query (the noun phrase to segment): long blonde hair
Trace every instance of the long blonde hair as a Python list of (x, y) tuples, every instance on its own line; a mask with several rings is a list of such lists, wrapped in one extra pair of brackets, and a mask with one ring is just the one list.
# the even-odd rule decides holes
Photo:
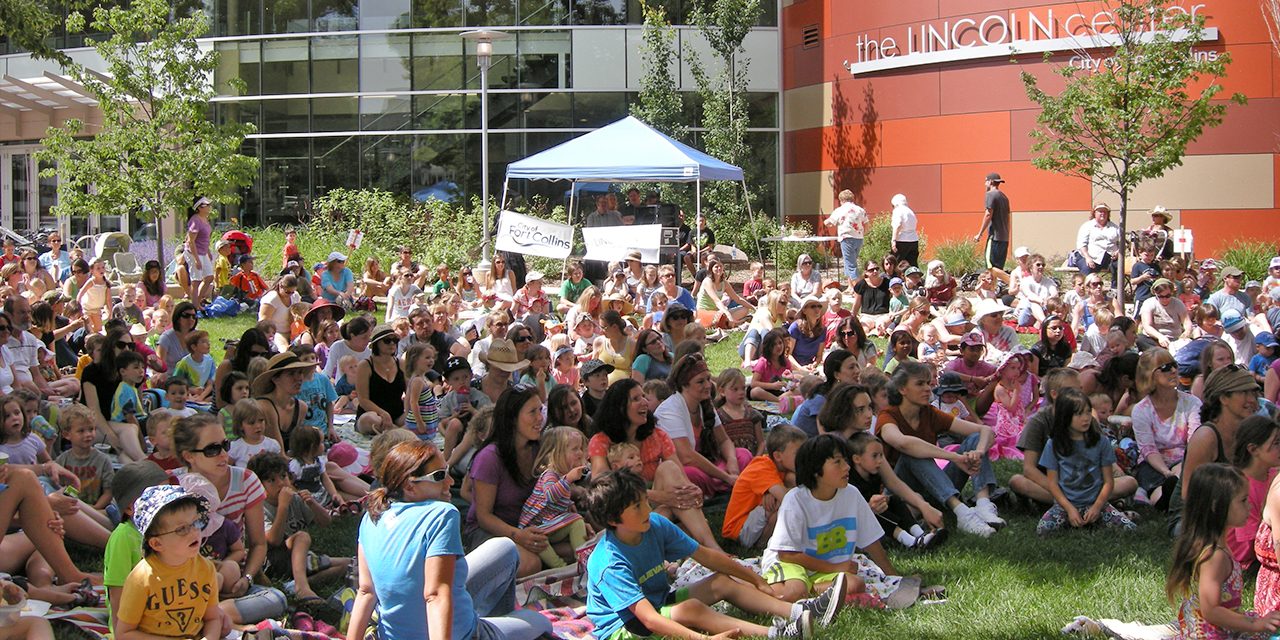
[(540, 445), (539, 450), (534, 462), (534, 474), (539, 475), (550, 468), (562, 476), (574, 468), (565, 459), (569, 446), (578, 438), (585, 447), (585, 436), (581, 431), (574, 427), (559, 426), (544, 430), (539, 439)]

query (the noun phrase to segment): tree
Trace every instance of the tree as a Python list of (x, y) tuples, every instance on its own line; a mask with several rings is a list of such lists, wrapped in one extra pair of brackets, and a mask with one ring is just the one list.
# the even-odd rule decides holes
[(676, 33), (665, 17), (665, 11), (662, 7), (643, 3), (644, 27), (641, 47), (643, 75), (640, 79), (639, 101), (630, 105), (630, 114), (664, 134), (683, 142), (687, 141), (688, 131), (683, 115), (683, 104), (676, 81), (671, 70), (678, 60), (675, 44)]
[[(1196, 54), (1195, 47), (1203, 38), (1205, 15), (1192, 16), (1179, 8), (1166, 6), (1166, 0), (1122, 0), (1107, 8), (1112, 21), (1100, 29), (1110, 48), (1106, 60), (1095, 60), (1090, 71), (1067, 65), (1054, 70), (1065, 82), (1065, 90), (1055, 97), (1040, 89), (1034, 76), (1024, 71), (1021, 76), (1029, 98), (1043, 109), (1032, 132), (1034, 167), (1084, 179), (1120, 198), (1119, 224), (1121, 231), (1118, 294), (1123, 305), (1124, 247), (1129, 194), (1143, 181), (1161, 177), (1172, 167), (1181, 165), (1187, 146), (1207, 128), (1220, 124), (1228, 104), (1214, 98), (1224, 89), (1216, 80), (1224, 76), (1231, 55), (1223, 53), (1214, 58)], [(1243, 105), (1247, 98), (1237, 92), (1228, 101)]]
[[(95, 8), (91, 28), (110, 37), (95, 44), (109, 75), (102, 75), (76, 64), (65, 69), (94, 95), (102, 112), (103, 124), (96, 132), (88, 130), (85, 122), (75, 119), (47, 130), (39, 160), (55, 164), (40, 175), (59, 177), (57, 215), (135, 215), (155, 221), (187, 208), (197, 194), (219, 203), (239, 202), (234, 188), (249, 185), (258, 172), (258, 160), (238, 154), (246, 135), (256, 130), (251, 124), (211, 122), (209, 101), (217, 94), (212, 81), (219, 54), (202, 51), (195, 40), (208, 30), (203, 14), (174, 19), (165, 0), (136, 0), (127, 8)], [(85, 17), (73, 12), (66, 22), (70, 32), (84, 31)], [(158, 236), (158, 258), (164, 263), (163, 236)], [(243, 89), (243, 82), (234, 78), (235, 89)]]
[[(696, 25), (714, 53), (721, 69), (713, 75), (709, 74), (694, 51), (685, 52), (702, 101), (702, 147), (706, 153), (731, 164), (742, 167), (750, 152), (745, 141), (748, 124), (746, 93), (749, 58), (745, 57), (743, 42), (763, 11), (760, 0), (708, 0), (697, 5), (691, 15), (691, 21)], [(737, 184), (730, 182), (712, 182), (703, 186), (703, 196), (719, 216), (719, 232), (738, 244), (755, 234), (756, 228), (748, 219), (751, 193), (741, 194)]]

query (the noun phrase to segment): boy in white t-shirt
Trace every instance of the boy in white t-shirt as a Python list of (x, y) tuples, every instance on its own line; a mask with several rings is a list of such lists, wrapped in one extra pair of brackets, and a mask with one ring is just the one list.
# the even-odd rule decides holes
[(866, 583), (858, 574), (855, 550), (860, 549), (888, 575), (897, 573), (880, 544), (884, 532), (874, 513), (857, 488), (849, 484), (851, 454), (846, 441), (832, 434), (823, 434), (804, 442), (796, 455), (796, 487), (786, 494), (778, 511), (776, 527), (762, 558), (762, 576), (773, 586), (774, 594), (786, 601), (796, 601), (835, 586), (844, 586), (847, 597), (866, 591)]

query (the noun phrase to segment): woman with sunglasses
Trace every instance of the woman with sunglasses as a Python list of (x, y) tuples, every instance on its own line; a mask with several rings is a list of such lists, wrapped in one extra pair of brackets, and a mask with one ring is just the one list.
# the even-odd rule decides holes
[(801, 254), (797, 260), (796, 272), (792, 276), (790, 280), (791, 288), (791, 294), (795, 297), (801, 299), (811, 295), (816, 295), (822, 284), (821, 274), (814, 269), (814, 260), (807, 254)]
[(495, 254), (492, 259), (492, 267), (487, 276), (482, 283), (482, 295), (491, 302), (494, 309), (510, 309), (515, 293), (518, 288), (514, 274), (507, 266), (506, 258), (499, 254)]
[(599, 349), (595, 352), (594, 356), (606, 364), (613, 366), (614, 370), (609, 375), (608, 380), (610, 384), (631, 377), (631, 367), (637, 351), (635, 340), (627, 335), (627, 324), (616, 310), (611, 309), (601, 314), (600, 323), (604, 340)]
[(72, 300), (76, 299), (81, 289), (89, 279), (89, 274), (90, 270), (88, 262), (82, 259), (77, 259), (71, 263), (70, 270), (70, 275), (63, 284), (63, 294)]
[(373, 328), (369, 349), (370, 355), (357, 366), (355, 379), (351, 381), (356, 388), (357, 406), (357, 431), (367, 435), (376, 435), (388, 429), (405, 426), (405, 418), (403, 397), (407, 386), (405, 376), (395, 356), (399, 339), (392, 327), (384, 324)]
[(360, 525), (358, 544), (358, 589), (349, 624), (348, 639), (364, 638), (375, 608), (378, 612), (377, 635), (384, 640), (428, 638), (468, 640), (474, 637), (532, 640), (551, 631), (550, 622), (539, 613), (514, 607), (513, 592), (520, 560), (517, 544), (505, 537), (495, 537), (464, 554), (458, 510), (450, 503), (450, 487), (453, 482), (442, 454), (430, 443), (406, 442), (392, 449), (376, 472), (381, 485), (367, 498), (367, 512)]
[(868, 368), (875, 369), (877, 360), (880, 354), (874, 342), (868, 338), (858, 318), (852, 315), (842, 318), (834, 324), (828, 337), (830, 349), (825, 357), (830, 358), (837, 350), (844, 350), (850, 352), (856, 360), (858, 372)]
[[(250, 327), (244, 331), (236, 343), (234, 353), (231, 357), (223, 359), (216, 368), (214, 378), (214, 389), (221, 389), (224, 380), (233, 371), (247, 375), (251, 363), (254, 358), (270, 358), (273, 353), (272, 345), (263, 332), (254, 327)], [(215, 408), (221, 408), (225, 406), (221, 398), (215, 398)]]
[(36, 253), (33, 249), (25, 249), (21, 254), (21, 269), (25, 285), (31, 293), (33, 301), (39, 299), (45, 292), (55, 289), (56, 283), (53, 277), (40, 262)]
[(195, 330), (198, 323), (197, 308), (191, 301), (185, 300), (177, 304), (174, 313), (172, 327), (161, 334), (156, 347), (156, 353), (164, 362), (168, 370), (172, 371), (179, 361), (188, 354), (185, 344), (186, 337)]
[(1167, 279), (1159, 278), (1152, 285), (1153, 296), (1141, 305), (1140, 313), (1141, 327), (1144, 335), (1138, 339), (1139, 348), (1144, 351), (1156, 346), (1166, 349), (1171, 349), (1171, 344), (1176, 341), (1192, 339), (1192, 328), (1191, 315), (1186, 307), (1176, 296), (1173, 282)]
[(636, 339), (635, 357), (631, 364), (630, 377), (637, 382), (642, 383), (652, 380), (666, 380), (672, 367), (672, 360), (660, 333), (652, 329), (647, 329), (640, 332)]
[[(101, 349), (92, 363), (86, 366), (81, 374), (81, 393), (78, 401), (87, 406), (94, 412), (96, 425), (103, 432), (111, 446), (121, 453), (122, 462), (143, 460), (146, 456), (142, 448), (138, 424), (110, 421), (112, 397), (121, 380), (114, 360), (119, 353), (133, 349), (134, 344), (127, 327), (116, 326), (107, 330)], [(0, 314), (0, 326), (12, 329), (12, 324), (7, 315)]]
[[(230, 465), (228, 455), (230, 444), (223, 427), (213, 415), (202, 413), (176, 420), (171, 427), (173, 448), (183, 467), (173, 472), (176, 476), (191, 473), (200, 475), (211, 483), (217, 491), (220, 503), (216, 511), (226, 519), (238, 525), (244, 533), (247, 552), (241, 581), (246, 581), (245, 590), (261, 572), (267, 553), (267, 543), (264, 510), (265, 493), (260, 481), (252, 471)], [(224, 585), (224, 590), (232, 590)]]
[(49, 247), (48, 251), (40, 255), (38, 259), (43, 267), (60, 283), (65, 281), (69, 276), (71, 268), (71, 260), (69, 254), (63, 250), (63, 242), (60, 232), (49, 233), (47, 242)]
[[(1201, 401), (1192, 395), (1178, 390), (1179, 376), (1175, 359), (1166, 349), (1156, 348), (1148, 351), (1139, 358), (1136, 373), (1136, 393), (1145, 396), (1132, 409), (1133, 431), (1143, 459), (1131, 471), (1139, 482), (1139, 497), (1145, 496), (1160, 507), (1167, 505), (1187, 453), (1188, 439), (1201, 425)], [(1212, 425), (1200, 439), (1202, 446), (1220, 442), (1224, 433), (1230, 438), (1238, 421), (1228, 420), (1216, 427)], [(1212, 461), (1211, 451), (1207, 450), (1197, 464)], [(1231, 450), (1229, 440), (1222, 452), (1222, 461), (1227, 463), (1226, 452)], [(1211, 421), (1218, 416), (1207, 416)]]

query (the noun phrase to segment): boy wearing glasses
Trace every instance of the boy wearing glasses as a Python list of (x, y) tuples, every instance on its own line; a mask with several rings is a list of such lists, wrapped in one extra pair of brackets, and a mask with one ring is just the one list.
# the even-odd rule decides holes
[(214, 640), (222, 636), (215, 568), (211, 561), (200, 556), (201, 533), (208, 519), (208, 508), (204, 499), (179, 487), (171, 486), (155, 486), (145, 489), (134, 504), (134, 524), (143, 536), (143, 560), (136, 565), (123, 584), (114, 630), (117, 638), (126, 638), (135, 630), (154, 636)]
[(300, 603), (314, 603), (320, 599), (309, 585), (309, 580), (325, 581), (345, 574), (351, 558), (332, 558), (311, 552), (312, 539), (306, 530), (313, 526), (328, 527), (331, 522), (330, 513), (307, 491), (298, 491), (294, 488), (286, 457), (278, 453), (264, 451), (253, 456), (246, 465), (247, 469), (257, 475), (265, 491), (264, 510), (268, 549), (265, 572), (272, 580), (285, 581), (292, 579), (295, 583), (295, 595)]

